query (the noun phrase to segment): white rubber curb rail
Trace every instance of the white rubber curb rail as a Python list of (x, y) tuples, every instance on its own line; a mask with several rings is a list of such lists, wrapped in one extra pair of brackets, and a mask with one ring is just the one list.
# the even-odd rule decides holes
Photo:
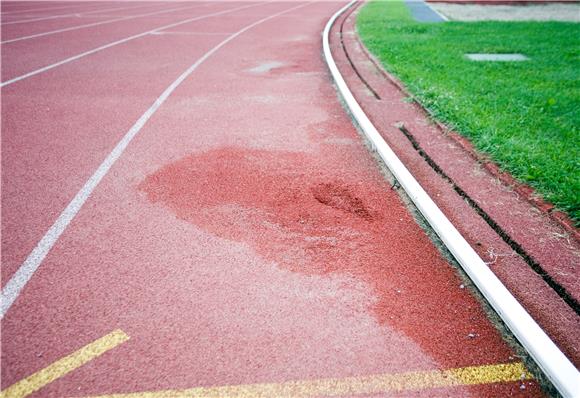
[(483, 295), (561, 394), (566, 398), (580, 397), (580, 373), (563, 353), (558, 348), (488, 267), (432, 200), (400, 160), (381, 136), (355, 99), (338, 69), (330, 50), (329, 39), (331, 28), (337, 18), (357, 1), (353, 0), (333, 15), (327, 23), (323, 33), (323, 53), (337, 87), (351, 113), (364, 133), (388, 168), (464, 270)]

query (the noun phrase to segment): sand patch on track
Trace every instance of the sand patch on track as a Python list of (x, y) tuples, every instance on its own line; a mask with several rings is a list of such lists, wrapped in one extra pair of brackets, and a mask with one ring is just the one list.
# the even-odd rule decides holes
[[(510, 353), (504, 346), (493, 343), (499, 337), (468, 290), (459, 288), (461, 281), (452, 268), (445, 265), (426, 235), (420, 232), (411, 215), (401, 203), (397, 192), (384, 183), (351, 171), (330, 160), (346, 157), (323, 156), (319, 153), (277, 151), (228, 146), (201, 153), (194, 153), (167, 164), (146, 177), (138, 186), (150, 202), (168, 209), (171, 216), (228, 241), (230, 245), (243, 244), (268, 263), (283, 271), (314, 278), (349, 278), (368, 289), (372, 298), (363, 311), (373, 315), (378, 325), (386, 326), (416, 343), (421, 351), (444, 367), (456, 367), (480, 347), (485, 345), (487, 362), (504, 362), (509, 360)], [(476, 340), (467, 336), (475, 331), (479, 334)], [(460, 352), (450, 353), (450, 346)]]
[(563, 21), (580, 22), (580, 4), (545, 4), (523, 5), (492, 5), (462, 4), (430, 3), (429, 5), (438, 12), (444, 15), (452, 21), (478, 21), (489, 20), (512, 21)]

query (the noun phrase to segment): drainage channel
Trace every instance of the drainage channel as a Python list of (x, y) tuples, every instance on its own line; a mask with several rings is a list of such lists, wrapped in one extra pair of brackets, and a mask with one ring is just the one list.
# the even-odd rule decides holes
[(462, 197), (491, 228), (495, 231), (497, 235), (517, 253), (535, 273), (539, 275), (558, 295), (564, 302), (574, 310), (576, 314), (580, 315), (580, 305), (576, 299), (560, 284), (552, 278), (534, 258), (516, 241), (482, 208), (450, 177), (441, 168), (423, 149), (419, 144), (411, 132), (401, 123), (396, 126), (409, 141), (413, 147), (429, 166), (448, 183), (449, 183), (457, 194)]

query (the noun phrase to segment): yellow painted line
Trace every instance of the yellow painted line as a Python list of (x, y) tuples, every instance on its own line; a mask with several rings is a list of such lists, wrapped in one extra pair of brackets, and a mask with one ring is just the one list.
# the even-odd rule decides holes
[(321, 396), (333, 397), (394, 392), (409, 390), (419, 390), (443, 387), (461, 386), (505, 382), (513, 382), (533, 378), (521, 363), (503, 364), (467, 367), (441, 371), (414, 372), (394, 374), (386, 374), (360, 377), (338, 378), (276, 383), (213, 387), (202, 387), (184, 390), (170, 390), (154, 392), (143, 392), (124, 394), (105, 395), (93, 398), (223, 398), (301, 398)]
[(50, 383), (87, 363), (129, 339), (129, 336), (120, 330), (116, 330), (101, 338), (100, 338), (67, 356), (62, 358), (45, 368), (18, 382), (12, 385), (0, 393), (0, 398), (8, 398), (25, 397), (40, 389)]

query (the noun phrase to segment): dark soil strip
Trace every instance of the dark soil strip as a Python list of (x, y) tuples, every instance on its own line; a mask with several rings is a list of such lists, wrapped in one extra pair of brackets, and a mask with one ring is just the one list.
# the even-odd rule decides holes
[(352, 7), (351, 7), (346, 16), (342, 20), (340, 28), (340, 38), (341, 46), (351, 67), (355, 72), (358, 77), (361, 81), (373, 95), (377, 100), (381, 100), (381, 97), (379, 95), (362, 76), (352, 61), (350, 56), (344, 44), (343, 37), (343, 30), (345, 22), (348, 18), (356, 9), (361, 3), (357, 3)]
[(401, 123), (398, 127), (408, 140), (409, 140), (413, 147), (435, 172), (451, 185), (456, 192), (475, 210), (480, 217), (484, 219), (489, 226), (529, 265), (531, 269), (535, 271), (579, 316), (580, 314), (580, 305), (576, 299), (572, 297), (566, 289), (551, 277), (533, 257), (527, 253), (525, 249), (517, 242), (484, 210), (460, 187), (455, 183), (421, 147), (411, 132)]

